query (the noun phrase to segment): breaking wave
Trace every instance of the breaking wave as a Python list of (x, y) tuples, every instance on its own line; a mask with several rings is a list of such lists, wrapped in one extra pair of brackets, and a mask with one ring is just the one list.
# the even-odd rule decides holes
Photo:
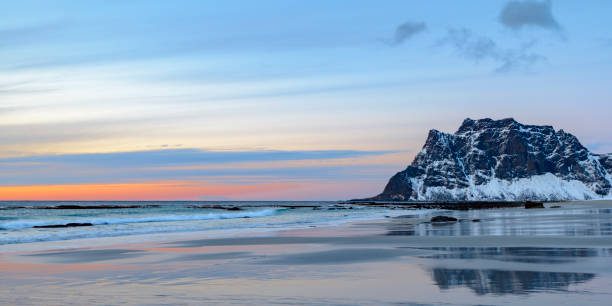
[(124, 224), (135, 223), (165, 222), (182, 221), (216, 220), (221, 219), (252, 218), (258, 217), (273, 216), (278, 212), (278, 209), (266, 209), (258, 211), (249, 211), (233, 213), (219, 213), (197, 214), (162, 215), (141, 217), (125, 218), (94, 218), (51, 220), (25, 220), (1, 223), (0, 229), (7, 230), (11, 230), (29, 228), (36, 226), (54, 225), (58, 224), (73, 223), (90, 223), (94, 225)]

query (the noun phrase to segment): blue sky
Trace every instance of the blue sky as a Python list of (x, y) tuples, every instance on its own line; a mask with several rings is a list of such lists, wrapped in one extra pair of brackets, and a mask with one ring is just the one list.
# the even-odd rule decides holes
[[(168, 180), (198, 180), (228, 183), (261, 183), (263, 172), (269, 180), (307, 181), (307, 185), (344, 184), (341, 192), (312, 190), (311, 195), (295, 195), (307, 199), (368, 195), (379, 191), (389, 176), (405, 167), (420, 148), (430, 128), (454, 132), (465, 117), (515, 118), (522, 123), (552, 125), (575, 134), (582, 143), (596, 152), (612, 152), (610, 132), (612, 55), (612, 25), (608, 15), (612, 8), (610, 1), (474, 1), (16, 1), (5, 3), (0, 13), (0, 144), (0, 163), (19, 175), (0, 178), (0, 185), (87, 183)], [(156, 151), (168, 150), (168, 163), (184, 157), (185, 150), (227, 153), (228, 158), (262, 153), (279, 163), (267, 169), (250, 159), (219, 163), (220, 169), (187, 175), (175, 169), (151, 171), (148, 166), (135, 165), (129, 175), (121, 171), (124, 162), (105, 160), (86, 165), (62, 162), (82, 153), (101, 157), (113, 153)], [(274, 150), (300, 155), (310, 152), (364, 152), (349, 157), (323, 154), (315, 157), (318, 165), (271, 154)], [(285, 192), (264, 195), (274, 199), (292, 196)], [(63, 156), (52, 162), (39, 156)], [(25, 161), (14, 158), (30, 159), (28, 168), (19, 168)]]

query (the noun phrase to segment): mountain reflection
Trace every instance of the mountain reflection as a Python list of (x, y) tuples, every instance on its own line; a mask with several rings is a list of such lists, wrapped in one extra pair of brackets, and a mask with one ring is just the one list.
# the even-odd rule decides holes
[(469, 288), (479, 295), (490, 294), (525, 294), (536, 291), (549, 290), (565, 291), (569, 285), (582, 283), (590, 280), (594, 278), (596, 274), (586, 273), (555, 272), (519, 271), (487, 270), (434, 268), (431, 272), (435, 284), (442, 289), (449, 289), (455, 287), (465, 286)]
[(464, 286), (470, 288), (477, 294), (524, 294), (536, 291), (566, 291), (569, 285), (583, 283), (592, 279), (597, 275), (590, 273), (560, 272), (538, 271), (529, 271), (529, 267), (542, 267), (528, 264), (548, 264), (553, 265), (570, 263), (579, 261), (592, 260), (588, 258), (607, 257), (612, 257), (612, 249), (600, 248), (548, 248), (526, 247), (437, 247), (424, 249), (434, 251), (431, 255), (421, 256), (424, 258), (435, 259), (437, 263), (441, 260), (491, 260), (527, 264), (524, 270), (517, 271), (511, 270), (451, 268), (435, 267), (431, 269), (432, 277), (436, 285), (443, 289)]
[(495, 260), (507, 262), (555, 264), (574, 262), (579, 258), (596, 257), (608, 257), (612, 256), (612, 249), (578, 248), (546, 248), (524, 247), (486, 247), (482, 248), (478, 247), (440, 247), (436, 248), (427, 248), (428, 250), (439, 251), (438, 253), (422, 257), (436, 259), (480, 259)]

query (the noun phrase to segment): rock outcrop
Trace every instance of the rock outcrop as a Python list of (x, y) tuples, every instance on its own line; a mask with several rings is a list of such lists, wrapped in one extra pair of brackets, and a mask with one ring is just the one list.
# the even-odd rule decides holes
[(612, 197), (612, 154), (592, 154), (580, 143), (576, 137), (562, 130), (556, 131), (550, 126), (523, 125), (511, 118), (496, 120), (488, 119), (474, 120), (467, 118), (454, 135), (434, 130), (430, 130), (425, 144), (412, 163), (403, 171), (399, 172), (392, 177), (381, 194), (370, 199), (382, 201), (396, 200), (407, 201), (464, 201), (497, 200), (512, 201), (535, 200), (539, 201), (596, 199)]

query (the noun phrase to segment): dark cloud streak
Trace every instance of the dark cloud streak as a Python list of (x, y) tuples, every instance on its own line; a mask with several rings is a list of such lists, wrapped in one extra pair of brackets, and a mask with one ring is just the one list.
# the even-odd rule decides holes
[(426, 24), (423, 22), (415, 22), (409, 21), (399, 25), (396, 29), (394, 39), (392, 45), (399, 45), (410, 39), (416, 35), (426, 30)]
[(550, 30), (557, 31), (561, 31), (561, 26), (552, 14), (552, 8), (551, 1), (544, 1), (540, 2), (534, 1), (510, 1), (505, 5), (500, 13), (499, 18), (500, 23), (509, 28), (515, 30), (519, 30), (525, 27), (538, 27)]
[(0, 163), (28, 162), (39, 163), (54, 163), (86, 165), (92, 167), (103, 167), (110, 166), (119, 167), (123, 166), (136, 167), (155, 167), (192, 164), (216, 164), (238, 162), (288, 161), (333, 159), (344, 158), (352, 158), (393, 153), (392, 151), (371, 151), (337, 150), (291, 151), (211, 151), (195, 149), (165, 149), (163, 150), (139, 151), (108, 153), (69, 154), (57, 155), (39, 155), (23, 157), (5, 158), (0, 158)]

